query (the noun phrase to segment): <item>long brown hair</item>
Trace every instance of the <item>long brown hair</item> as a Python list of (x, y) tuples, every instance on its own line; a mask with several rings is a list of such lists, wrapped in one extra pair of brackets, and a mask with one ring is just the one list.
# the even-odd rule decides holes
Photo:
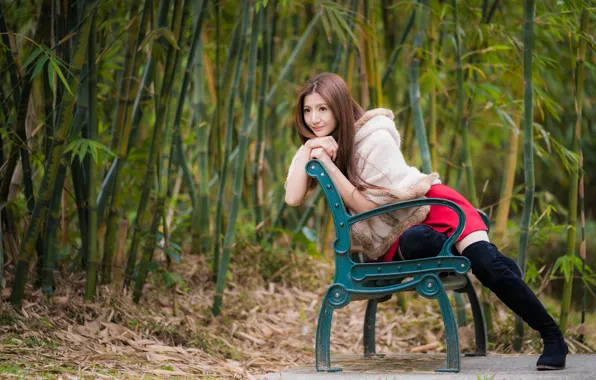
[[(301, 140), (303, 144), (310, 139), (317, 137), (305, 122), (303, 112), (305, 97), (313, 93), (319, 94), (326, 102), (336, 121), (336, 128), (331, 134), (338, 144), (338, 148), (335, 163), (342, 173), (357, 187), (363, 183), (357, 171), (357, 162), (354, 156), (355, 122), (363, 116), (364, 110), (351, 96), (344, 80), (339, 76), (333, 73), (321, 73), (307, 81), (299, 95), (295, 111), (295, 123)], [(316, 182), (312, 181), (311, 187), (316, 186)]]

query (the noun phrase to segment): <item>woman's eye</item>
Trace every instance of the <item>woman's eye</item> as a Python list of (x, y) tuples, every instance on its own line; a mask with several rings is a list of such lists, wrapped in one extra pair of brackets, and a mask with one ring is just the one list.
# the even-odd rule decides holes
[(302, 112), (307, 113), (311, 110), (307, 109), (303, 109), (305, 110)]
[(321, 111), (325, 111), (328, 109), (325, 107), (321, 107), (320, 109)]

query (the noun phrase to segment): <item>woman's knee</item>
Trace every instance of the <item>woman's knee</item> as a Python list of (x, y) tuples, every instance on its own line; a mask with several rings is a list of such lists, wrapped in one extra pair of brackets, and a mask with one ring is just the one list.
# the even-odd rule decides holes
[(523, 279), (523, 275), (521, 270), (519, 266), (515, 261), (499, 252), (499, 260), (503, 262), (510, 270), (518, 276), (518, 277)]
[(410, 228), (401, 235), (399, 239), (399, 249), (405, 259), (412, 259), (436, 256), (439, 252), (447, 238), (445, 235), (435, 231), (427, 225), (418, 225)]
[(493, 284), (497, 284), (506, 272), (510, 270), (509, 266), (500, 259), (499, 255), (500, 253), (493, 244), (483, 241), (470, 244), (461, 254), (470, 260), (472, 272), (482, 284), (490, 288)]

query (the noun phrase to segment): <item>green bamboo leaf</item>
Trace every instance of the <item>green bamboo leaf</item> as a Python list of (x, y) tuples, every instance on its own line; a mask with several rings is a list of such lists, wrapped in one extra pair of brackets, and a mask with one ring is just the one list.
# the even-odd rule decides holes
[(476, 84), (476, 88), (487, 94), (489, 96), (494, 100), (498, 100), (501, 96), (503, 92), (502, 91), (498, 86), (493, 85), (484, 83)]
[(571, 263), (568, 256), (563, 256), (562, 265), (561, 264), (562, 271), (565, 277), (566, 281), (570, 281), (571, 277)]
[(54, 71), (55, 71), (65, 87), (70, 94), (73, 95), (71, 91), (67, 81), (62, 72), (59, 66), (54, 59), (51, 59), (50, 61), (50, 65), (54, 67)]
[(548, 153), (550, 154), (551, 152), (551, 146), (550, 137), (548, 133), (543, 127), (541, 124), (534, 122), (534, 125), (536, 129), (540, 132), (544, 139), (546, 144)]
[(38, 61), (35, 67), (31, 78), (33, 79), (36, 78), (39, 73), (47, 61), (49, 57), (45, 56)]
[(55, 88), (56, 86), (54, 84), (54, 66), (52, 65), (48, 65), (48, 79), (50, 83), (50, 88), (53, 94), (55, 94)]
[(445, 4), (441, 9), (441, 11), (439, 15), (439, 19), (443, 20), (445, 17), (448, 10), (448, 8)]
[(315, 243), (317, 240), (316, 232), (312, 229), (306, 226), (304, 226), (302, 230), (302, 232), (307, 239), (311, 242)]
[(181, 261), (181, 257), (179, 253), (174, 250), (170, 248), (165, 248), (158, 245), (155, 247), (161, 250), (165, 253), (173, 260), (177, 263), (180, 263)]
[(469, 56), (478, 54), (480, 55), (491, 52), (499, 51), (512, 50), (512, 46), (502, 45), (494, 45), (484, 49), (473, 51), (467, 53), (462, 55), (462, 60), (464, 60)]
[(96, 162), (98, 161), (98, 157), (97, 146), (96, 146), (93, 144), (89, 144), (89, 150), (92, 156), (94, 162)]
[(168, 288), (170, 287), (174, 284), (174, 280), (172, 274), (168, 271), (164, 271), (166, 270), (162, 271), (162, 281), (163, 281), (166, 288)]
[(78, 157), (80, 162), (84, 162), (84, 159), (86, 154), (89, 149), (89, 145), (87, 141), (85, 140), (86, 141), (82, 141), (82, 143), (78, 152)]
[(475, 71), (479, 73), (482, 77), (484, 79), (486, 79), (486, 76), (484, 72), (480, 67), (473, 65), (469, 65), (467, 68), (473, 71)]
[(139, 46), (137, 51), (141, 51), (145, 45), (159, 37), (162, 36), (177, 50), (179, 49), (176, 39), (173, 33), (169, 28), (165, 27), (161, 27), (153, 30), (146, 36)]
[(34, 50), (28, 57), (23, 64), (23, 67), (28, 67), (28, 65), (36, 59), (43, 50), (39, 47), (35, 49)]
[(340, 24), (339, 20), (342, 18), (333, 12), (329, 12), (329, 20), (332, 26), (332, 30), (336, 32), (337, 33), (340, 40), (343, 44), (346, 44), (347, 40), (346, 35), (343, 29)]
[(561, 263), (563, 258), (563, 256), (557, 259), (551, 271), (551, 279), (556, 274), (558, 269), (561, 267)]
[(97, 141), (83, 138), (79, 138), (70, 142), (65, 149), (64, 153), (72, 152), (71, 163), (75, 156), (79, 156), (79, 159), (83, 160), (86, 154), (91, 154), (95, 162), (97, 162), (98, 155), (98, 151), (100, 150), (105, 152), (112, 157), (116, 157), (116, 154), (109, 149), (108, 147)]
[(495, 109), (499, 117), (504, 124), (509, 124), (512, 128), (516, 129), (518, 127), (517, 126), (511, 117), (507, 112), (502, 109), (498, 107), (495, 108)]
[(338, 21), (348, 34), (351, 37), (352, 41), (356, 42), (359, 40), (358, 39), (354, 33), (353, 29), (355, 28), (349, 26), (349, 24), (346, 20), (346, 19), (342, 17), (338, 17), (337, 19)]
[(328, 21), (329, 16), (328, 12), (323, 12), (321, 19), (323, 25), (323, 29), (326, 35), (328, 42), (331, 38), (330, 33), (331, 32), (331, 28), (329, 24), (329, 19)]
[(177, 50), (179, 50), (179, 46), (176, 40), (176, 38), (171, 30), (166, 28), (165, 30), (164, 28), (163, 35), (164, 37), (170, 44), (172, 46)]

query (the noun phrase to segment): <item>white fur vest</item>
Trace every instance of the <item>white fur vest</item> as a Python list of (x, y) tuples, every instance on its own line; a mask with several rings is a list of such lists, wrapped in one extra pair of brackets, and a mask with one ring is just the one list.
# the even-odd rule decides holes
[[(366, 189), (361, 192), (366, 198), (380, 206), (391, 203), (424, 197), (432, 185), (440, 183), (438, 173), (423, 174), (418, 169), (407, 164), (401, 151), (401, 139), (393, 120), (394, 116), (391, 110), (381, 108), (368, 111), (355, 124), (355, 152), (358, 170), (362, 179), (370, 184), (378, 186), (383, 189)], [(399, 236), (407, 229), (424, 221), (430, 209), (430, 205), (414, 208), (404, 209), (380, 215), (360, 222), (352, 226), (351, 233), (353, 240), (353, 250), (361, 249), (371, 259), (376, 259), (384, 255)]]

